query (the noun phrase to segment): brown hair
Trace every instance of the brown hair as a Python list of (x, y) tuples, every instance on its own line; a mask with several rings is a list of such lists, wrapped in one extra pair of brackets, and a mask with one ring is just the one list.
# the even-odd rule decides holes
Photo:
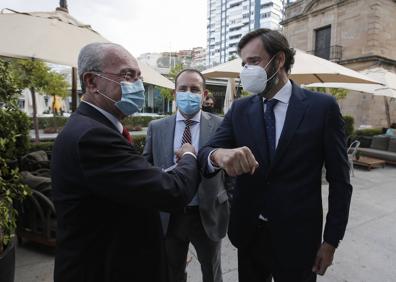
[(280, 52), (283, 52), (285, 55), (285, 61), (284, 68), (288, 74), (291, 68), (294, 63), (294, 59), (295, 51), (292, 47), (291, 49), (287, 40), (281, 33), (277, 31), (264, 28), (262, 28), (250, 32), (244, 35), (238, 43), (238, 47), (237, 51), (240, 56), (241, 51), (246, 44), (255, 38), (260, 37), (262, 41), (264, 47), (266, 51), (271, 57), (275, 55)]

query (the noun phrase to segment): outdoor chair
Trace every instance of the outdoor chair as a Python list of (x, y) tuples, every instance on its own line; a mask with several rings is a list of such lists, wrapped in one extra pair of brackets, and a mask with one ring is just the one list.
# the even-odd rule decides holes
[(352, 142), (347, 150), (348, 158), (350, 169), (352, 176), (354, 176), (354, 166), (353, 162), (356, 158), (357, 151), (360, 145), (360, 142), (357, 140), (356, 140)]
[[(49, 178), (50, 176), (49, 171), (50, 165), (50, 161), (49, 161), (47, 153), (45, 151), (39, 150), (41, 151), (37, 151), (29, 153), (25, 155), (21, 158), (21, 166), (20, 166), (22, 171), (28, 171), (32, 172), (41, 169), (46, 169), (47, 175)], [(43, 175), (45, 170), (41, 170), (41, 175)]]
[(31, 196), (26, 198), (19, 208), (19, 212), (17, 236), (20, 243), (22, 243), (24, 239), (36, 242), (37, 243), (51, 247), (55, 247), (56, 243), (56, 213), (52, 198), (52, 192), (51, 179), (48, 177), (38, 176), (26, 171), (22, 171), (21, 174), (22, 178), (22, 182), (30, 187), (32, 192)]

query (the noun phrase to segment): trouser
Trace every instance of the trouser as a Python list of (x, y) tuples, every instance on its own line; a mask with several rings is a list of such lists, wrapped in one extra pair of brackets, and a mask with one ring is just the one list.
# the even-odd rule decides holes
[(280, 266), (275, 257), (272, 250), (270, 233), (267, 222), (258, 219), (258, 224), (257, 229), (252, 239), (247, 247), (242, 249), (238, 249), (238, 268), (239, 282), (270, 282), (272, 277), (275, 282), (316, 282), (316, 274), (312, 272), (312, 266), (305, 269), (285, 269)]
[(179, 282), (187, 280), (185, 272), (186, 266), (186, 260), (190, 242), (193, 245), (197, 253), (197, 258), (201, 265), (202, 277), (202, 282), (222, 282), (221, 257), (221, 241), (215, 242), (208, 238), (201, 221), (198, 207), (189, 207), (182, 212), (171, 215), (168, 228), (165, 242), (169, 267), (170, 282)]

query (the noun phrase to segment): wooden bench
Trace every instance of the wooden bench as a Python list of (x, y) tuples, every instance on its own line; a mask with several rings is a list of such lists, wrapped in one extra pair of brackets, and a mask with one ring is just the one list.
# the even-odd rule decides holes
[(374, 158), (364, 156), (360, 156), (359, 159), (352, 160), (355, 165), (367, 167), (366, 168), (369, 170), (376, 167), (384, 167), (386, 162), (386, 161)]

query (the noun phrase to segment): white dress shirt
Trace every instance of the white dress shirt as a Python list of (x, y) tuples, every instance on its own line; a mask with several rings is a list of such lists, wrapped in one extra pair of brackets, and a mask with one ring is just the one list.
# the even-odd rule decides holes
[[(289, 79), (288, 81), (275, 95), (271, 100), (274, 99), (278, 100), (278, 102), (273, 109), (275, 117), (276, 142), (275, 147), (277, 147), (279, 142), (279, 139), (281, 135), (286, 117), (287, 110), (288, 108), (289, 102), (292, 92), (292, 85)], [(264, 113), (266, 110), (266, 106), (267, 106), (264, 102)], [(263, 103), (266, 99), (267, 98), (263, 98)]]
[(123, 131), (123, 127), (121, 123), (115, 116), (108, 112), (86, 101), (82, 101), (82, 102), (87, 104), (93, 107), (99, 111), (101, 113), (114, 124), (114, 125), (118, 130), (121, 134)]
[[(178, 150), (181, 147), (182, 139), (185, 127), (185, 123), (184, 120), (187, 120), (186, 119), (178, 110), (176, 114), (175, 132), (174, 137), (174, 151)], [(190, 126), (190, 130), (192, 138), (192, 144), (196, 152), (197, 153), (198, 153), (199, 145), (200, 129), (201, 109), (195, 116), (190, 119), (196, 122), (194, 124)], [(200, 204), (199, 203), (198, 195), (197, 193), (189, 204), (189, 206), (196, 205)], [(176, 164), (176, 156), (174, 156), (174, 161)]]
[[(276, 147), (277, 147), (283, 128), (289, 103), (290, 98), (292, 93), (292, 85), (289, 79), (288, 82), (276, 93), (272, 99), (277, 99), (279, 102), (275, 105), (274, 109), (276, 134)], [(211, 155), (215, 150), (212, 150), (208, 156), (208, 171), (211, 173), (220, 168), (214, 166), (210, 159)], [(267, 104), (263, 103), (263, 109), (265, 113), (266, 105)], [(263, 98), (263, 102), (264, 102), (266, 98)]]

